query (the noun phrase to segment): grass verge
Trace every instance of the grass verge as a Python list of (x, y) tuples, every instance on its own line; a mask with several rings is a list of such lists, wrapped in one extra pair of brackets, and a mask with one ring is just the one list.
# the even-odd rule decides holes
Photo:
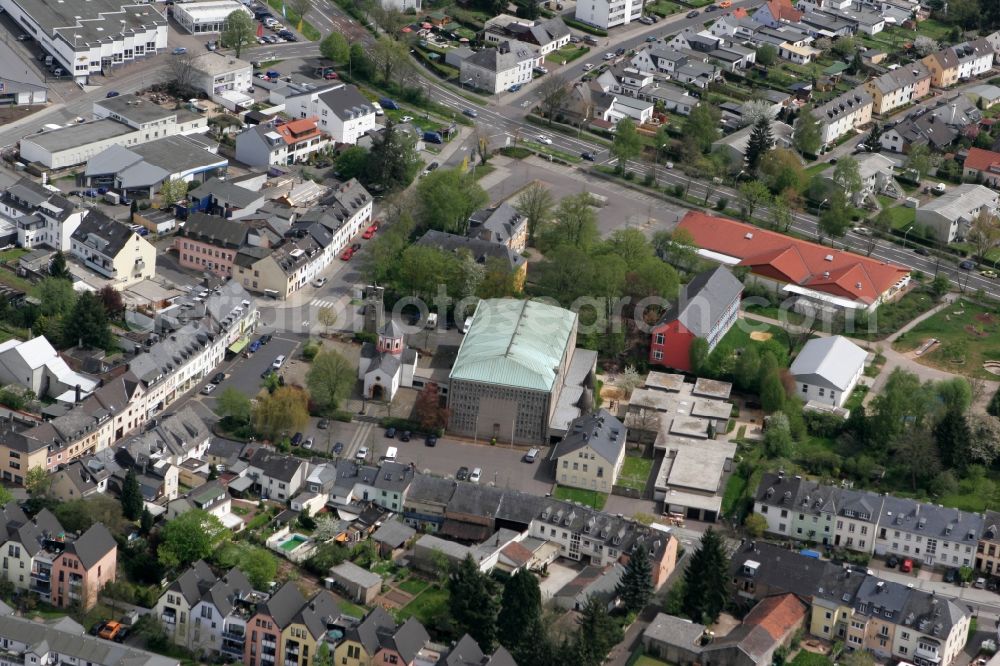
[(599, 510), (603, 509), (607, 499), (607, 495), (595, 491), (576, 488), (572, 488), (567, 486), (557, 486), (553, 495), (558, 499), (577, 502), (583, 505), (592, 507)]

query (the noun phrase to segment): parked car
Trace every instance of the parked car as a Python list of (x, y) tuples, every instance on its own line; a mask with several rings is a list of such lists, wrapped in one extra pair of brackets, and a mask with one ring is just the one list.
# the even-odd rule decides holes
[(313, 285), (318, 288), (323, 286), (327, 283), (327, 278), (325, 277), (318, 277), (320, 278), (316, 278), (313, 282)]
[(343, 452), (344, 446), (345, 445), (341, 442), (336, 442), (333, 448), (333, 454), (338, 455)]
[(318, 429), (327, 429), (329, 426), (329, 420), (325, 418), (323, 418), (318, 421), (317, 426)]
[(426, 446), (431, 447), (435, 447), (437, 442), (437, 437), (434, 435), (428, 435), (425, 440)]
[(270, 375), (274, 374), (274, 370), (269, 367), (262, 372), (260, 376), (261, 378), (266, 380)]
[(408, 431), (403, 431), (400, 437), (400, 441), (407, 442), (411, 440), (411, 432), (407, 430)]
[(604, 54), (603, 59), (603, 60), (608, 61), (612, 60), (616, 57), (614, 53), (608, 52)]
[(698, 16), (700, 14), (697, 10), (693, 10), (687, 14), (686, 17), (689, 18), (694, 18)]
[(522, 84), (513, 84), (508, 90), (508, 91), (513, 93), (518, 91), (522, 88)]
[(537, 67), (533, 67), (533, 71), (539, 75), (544, 75), (548, 73), (548, 69), (546, 67), (542, 66), (535, 66)]
[(523, 458), (524, 462), (529, 463), (534, 463), (536, 459), (539, 454), (539, 450), (536, 448), (532, 448), (524, 454)]
[(99, 621), (92, 626), (89, 632), (89, 634), (93, 636), (97, 636), (104, 627), (107, 621)]
[(399, 110), (400, 108), (394, 100), (384, 97), (379, 100), (380, 105), (385, 109), (394, 110)]
[(302, 443), (302, 448), (307, 450), (311, 450), (314, 445), (314, 437), (307, 437)]
[(340, 258), (343, 261), (349, 261), (352, 257), (355, 251), (354, 251), (353, 247), (348, 247), (341, 253)]
[(468, 117), (473, 118), (478, 117), (478, 112), (470, 108), (466, 108), (461, 112)]
[(405, 115), (400, 118), (400, 123), (409, 123), (413, 121), (414, 117), (409, 115)]
[(208, 41), (210, 42), (206, 42), (206, 49), (209, 51), (216, 51), (217, 49), (217, 43), (214, 41)]
[(926, 248), (920, 247), (918, 247), (914, 249), (915, 253), (922, 256), (929, 256), (929, 252)]
[(368, 455), (368, 450), (366, 446), (360, 446), (356, 454), (355, 458), (359, 460), (365, 460)]
[(896, 568), (899, 562), (897, 556), (890, 556), (886, 561), (886, 566), (890, 568)]
[(913, 563), (911, 559), (905, 557), (900, 565), (900, 572), (905, 573), (910, 573), (913, 568)]
[(255, 341), (251, 342), (248, 348), (248, 352), (251, 354), (256, 352), (260, 349), (261, 345), (260, 339)]
[(303, 434), (300, 432), (296, 432), (292, 437), (290, 441), (292, 446), (298, 446), (302, 442), (303, 438)]
[(174, 55), (182, 55), (187, 53), (187, 49), (184, 47), (175, 47), (172, 51), (173, 56)]
[(652, 43), (658, 41), (658, 37), (651, 35), (645, 38), (646, 43)]
[(470, 471), (468, 467), (464, 466), (461, 466), (456, 473), (456, 480), (460, 481), (464, 481), (468, 480)]
[(389, 427), (385, 432), (385, 437), (388, 438), (395, 438), (396, 432), (396, 428), (394, 427)]
[(107, 621), (100, 630), (97, 637), (104, 639), (109, 640), (122, 641), (119, 637), (124, 629), (124, 625), (116, 621)]
[(617, 56), (621, 56), (625, 54), (627, 50), (623, 47), (618, 47), (620, 48), (616, 49), (615, 54)]
[(427, 175), (439, 167), (439, 162), (431, 162), (425, 169), (423, 172), (423, 175)]
[(958, 266), (963, 270), (973, 270), (975, 267), (975, 263), (970, 260), (963, 260)]
[(117, 91), (112, 91), (114, 90), (110, 91), (106, 94), (106, 98), (111, 98), (119, 96), (121, 94)]
[(331, 72), (327, 72), (323, 75), (324, 79), (329, 80), (335, 80), (339, 78), (339, 76), (336, 72), (330, 71)]
[(949, 583), (954, 583), (958, 582), (959, 578), (959, 573), (957, 569), (953, 568), (949, 568), (945, 573), (943, 577), (944, 582)]
[(647, 25), (652, 25), (653, 23), (652, 19), (648, 16), (642, 16), (639, 20), (639, 22), (644, 24)]
[(580, 155), (582, 159), (593, 162), (596, 161), (596, 157), (594, 153), (590, 152), (584, 152)]
[(371, 224), (365, 231), (362, 235), (362, 238), (367, 240), (373, 238), (378, 229), (378, 224)]
[(265, 334), (263, 334), (260, 339), (261, 346), (262, 345), (264, 345), (268, 344), (271, 340), (273, 336), (269, 333)]
[(588, 63), (584, 64), (583, 69), (585, 72), (590, 71), (595, 67), (592, 63)]
[(982, 577), (978, 577), (974, 583), (973, 586), (978, 589), (984, 589), (986, 586), (986, 579)]
[(211, 382), (213, 384), (220, 384), (225, 378), (225, 373), (219, 372), (212, 377)]
[(481, 479), (482, 475), (482, 468), (477, 467), (472, 470), (468, 480), (473, 483), (479, 483)]
[(205, 385), (201, 391), (202, 394), (207, 395), (212, 394), (218, 385), (210, 383)]

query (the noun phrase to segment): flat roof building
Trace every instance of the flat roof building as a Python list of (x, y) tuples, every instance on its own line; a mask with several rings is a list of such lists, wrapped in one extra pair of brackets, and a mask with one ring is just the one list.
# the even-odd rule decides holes
[(153, 5), (119, 0), (88, 0), (84, 2), (52, 2), (45, 0), (0, 0), (0, 6), (20, 28), (37, 41), (42, 50), (51, 56), (79, 83), (87, 83), (91, 75), (105, 73), (124, 63), (156, 54), (158, 50), (167, 48), (167, 20)]
[(236, 0), (207, 0), (200, 2), (192, 2), (178, 3), (174, 5), (172, 15), (182, 29), (194, 34), (222, 32), (226, 26), (226, 22), (231, 13), (235, 11), (242, 11), (252, 18), (252, 12), (241, 3)]

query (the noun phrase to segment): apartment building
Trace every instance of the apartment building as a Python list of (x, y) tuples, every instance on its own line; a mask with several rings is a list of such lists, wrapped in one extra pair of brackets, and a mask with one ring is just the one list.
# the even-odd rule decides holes
[(571, 34), (568, 28), (558, 16), (551, 19), (539, 21), (529, 21), (505, 14), (501, 14), (485, 22), (483, 36), (486, 43), (494, 44), (509, 40), (517, 41), (537, 48), (542, 56), (561, 48), (570, 42)]
[(356, 86), (348, 84), (336, 84), (324, 88), (290, 96), (285, 99), (285, 112), (292, 118), (303, 118), (315, 117), (319, 119), (319, 127), (337, 143), (353, 145), (368, 131), (376, 129), (375, 110), (370, 101), (362, 95)]
[(867, 81), (864, 86), (873, 99), (873, 113), (880, 114), (886, 114), (896, 109), (926, 97), (929, 93), (932, 77), (930, 70), (921, 62), (917, 62), (910, 65), (905, 65)]
[(575, 15), (576, 20), (592, 25), (605, 30), (621, 25), (626, 25), (639, 19), (642, 15), (644, 0), (585, 0), (576, 4)]
[(51, 589), (50, 598), (52, 605), (61, 608), (79, 606), (88, 611), (98, 603), (100, 594), (106, 584), (116, 580), (117, 558), (117, 542), (105, 526), (101, 523), (96, 523), (76, 539), (66, 542), (62, 553), (53, 558), (51, 565)]
[(822, 143), (826, 145), (834, 143), (838, 138), (871, 122), (874, 105), (874, 100), (871, 94), (867, 90), (859, 89), (844, 93), (823, 105), (813, 110), (813, 114), (819, 121)]
[(984, 211), (992, 215), (1000, 211), (1000, 193), (978, 184), (962, 184), (951, 188), (944, 194), (934, 199), (918, 209), (915, 218), (916, 222), (928, 228), (940, 243), (949, 243), (965, 238), (973, 221)]
[(919, 561), (926, 566), (960, 567), (965, 566), (974, 567), (980, 536), (984, 533), (985, 519), (982, 515), (886, 495), (880, 515), (874, 554), (881, 556), (894, 555)]
[(494, 47), (485, 48), (475, 52), (461, 61), (460, 68), (460, 77), (463, 84), (491, 94), (498, 94), (516, 85), (522, 85), (531, 81), (533, 76), (533, 68), (541, 64), (542, 59), (538, 47), (516, 41), (502, 41)]
[(156, 248), (147, 240), (122, 222), (109, 218), (99, 210), (93, 208), (83, 219), (71, 236), (70, 251), (83, 265), (104, 277), (114, 281), (113, 286), (119, 290), (143, 280), (154, 277), (156, 273)]
[(28, 249), (44, 246), (67, 253), (70, 248), (70, 238), (88, 211), (78, 207), (59, 193), (27, 178), (22, 178), (6, 190), (0, 198), (0, 212), (17, 225), (17, 246)]
[(932, 77), (932, 85), (936, 87), (949, 87), (958, 83), (986, 73), (992, 68), (995, 52), (986, 37), (944, 48), (923, 58), (921, 62), (930, 70)]
[(848, 649), (869, 651), (880, 660), (900, 660), (911, 663), (950, 665), (960, 656), (968, 635), (970, 616), (961, 606), (946, 598), (902, 584), (877, 578), (866, 569), (814, 559), (774, 545), (749, 541), (742, 545), (733, 558), (730, 569), (737, 600), (755, 602), (778, 594), (791, 593), (810, 604), (808, 633), (824, 640), (843, 642)]
[(248, 231), (247, 226), (243, 223), (201, 213), (191, 213), (183, 228), (178, 229), (175, 235), (174, 246), (181, 266), (189, 269), (209, 272), (222, 277), (229, 277), (233, 275), (233, 268), (237, 253), (246, 242)]
[(1000, 570), (1000, 513), (992, 510), (986, 510), (984, 517), (984, 529), (977, 545), (975, 564), (975, 570), (995, 576)]

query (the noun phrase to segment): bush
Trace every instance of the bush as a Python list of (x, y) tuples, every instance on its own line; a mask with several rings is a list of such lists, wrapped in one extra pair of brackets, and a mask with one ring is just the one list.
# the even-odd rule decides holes
[(1000, 390), (999, 388), (992, 398), (987, 407), (987, 412), (991, 415), (996, 417), (1000, 417)]
[(320, 343), (316, 340), (310, 339), (304, 344), (302, 351), (302, 358), (307, 361), (312, 361), (320, 351), (321, 347)]
[(607, 31), (595, 26), (584, 23), (572, 18), (563, 17), (563, 21), (566, 25), (596, 36), (607, 37), (608, 33)]
[(654, 185), (654, 178), (652, 173), (647, 173), (643, 180), (643, 184), (648, 187)]
[(380, 426), (387, 429), (393, 427), (400, 431), (408, 430), (412, 432), (420, 432), (422, 429), (419, 423), (406, 419), (395, 417), (387, 417), (380, 420)]
[(728, 199), (725, 197), (720, 197), (717, 201), (715, 205), (715, 209), (719, 211), (724, 211), (728, 204)]
[(684, 196), (685, 188), (683, 184), (678, 183), (673, 186), (673, 192), (674, 196), (680, 198)]
[(334, 420), (347, 423), (351, 422), (353, 419), (353, 415), (351, 412), (343, 410), (336, 410), (333, 414), (331, 418)]
[(624, 175), (624, 176), (627, 181), (631, 181), (634, 179), (635, 173), (631, 171), (627, 171)]
[(810, 411), (803, 411), (803, 416), (805, 420), (807, 431), (811, 434), (820, 437), (833, 439), (838, 436), (843, 430), (845, 426), (845, 420), (833, 414), (822, 413)]
[(354, 341), (361, 343), (369, 342), (373, 344), (377, 343), (377, 337), (375, 334), (363, 331), (359, 331), (354, 333)]

